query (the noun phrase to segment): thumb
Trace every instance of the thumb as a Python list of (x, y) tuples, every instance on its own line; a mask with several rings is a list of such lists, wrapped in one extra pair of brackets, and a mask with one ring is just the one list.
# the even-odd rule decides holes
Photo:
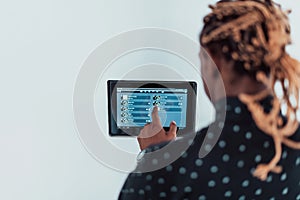
[(170, 123), (170, 127), (168, 132), (167, 133), (168, 138), (172, 139), (176, 137), (177, 127), (176, 123), (177, 122), (173, 121)]

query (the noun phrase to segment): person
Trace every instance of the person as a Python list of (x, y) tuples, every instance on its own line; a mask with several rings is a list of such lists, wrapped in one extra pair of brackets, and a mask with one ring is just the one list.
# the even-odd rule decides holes
[[(210, 126), (219, 127), (222, 131), (215, 146), (207, 149), (211, 152), (204, 157), (199, 157), (199, 151), (206, 140), (216, 137), (215, 132), (208, 132), (208, 127), (197, 132), (192, 136), (188, 135), (180, 139), (176, 139), (176, 123), (170, 123), (170, 129), (167, 133), (162, 127), (158, 115), (158, 108), (154, 108), (152, 114), (152, 123), (145, 125), (138, 138), (140, 148), (146, 152), (134, 173), (129, 174), (119, 195), (119, 199), (240, 199), (300, 199), (300, 131), (296, 115), (299, 99), (300, 77), (300, 63), (286, 53), (285, 47), (291, 43), (290, 30), (287, 14), (279, 5), (270, 0), (223, 0), (210, 7), (212, 11), (204, 19), (204, 26), (200, 35), (200, 43), (215, 63), (219, 73), (208, 65), (202, 65), (201, 69), (203, 76), (209, 77), (204, 83), (206, 93), (216, 108), (216, 119)], [(168, 159), (183, 143), (188, 143), (189, 147), (183, 151), (180, 157), (163, 167), (153, 171), (143, 170), (150, 166)], [(173, 148), (156, 159), (146, 154), (164, 148), (167, 144)], [(226, 117), (223, 125), (218, 117), (219, 107), (226, 102)], [(226, 96), (222, 96), (215, 84), (221, 81), (224, 83)], [(205, 51), (201, 51), (202, 62), (205, 62)], [(275, 87), (280, 89), (281, 94), (275, 93)]]

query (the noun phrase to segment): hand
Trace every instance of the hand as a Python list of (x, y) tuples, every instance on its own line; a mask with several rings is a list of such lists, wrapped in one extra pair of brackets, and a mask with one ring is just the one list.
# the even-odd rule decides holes
[(176, 134), (177, 128), (175, 120), (170, 123), (170, 128), (168, 132), (165, 131), (162, 126), (161, 123), (158, 113), (158, 108), (156, 105), (153, 109), (152, 114), (152, 122), (148, 124), (146, 124), (142, 130), (140, 132), (137, 139), (139, 143), (140, 149), (142, 150), (150, 146), (151, 145), (158, 144), (162, 142), (165, 142), (173, 140), (176, 136)]

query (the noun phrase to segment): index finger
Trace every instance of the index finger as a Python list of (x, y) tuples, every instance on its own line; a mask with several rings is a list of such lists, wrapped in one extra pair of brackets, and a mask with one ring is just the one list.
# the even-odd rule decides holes
[(154, 106), (152, 113), (152, 124), (156, 125), (157, 127), (157, 125), (162, 126), (161, 123), (160, 118), (158, 114), (158, 107), (156, 106)]

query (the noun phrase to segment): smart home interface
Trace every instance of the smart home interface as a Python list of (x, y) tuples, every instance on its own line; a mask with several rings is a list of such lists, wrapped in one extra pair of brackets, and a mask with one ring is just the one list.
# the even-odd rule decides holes
[(137, 135), (144, 125), (151, 122), (152, 118), (151, 114), (154, 106), (158, 106), (158, 113), (163, 127), (168, 127), (172, 121), (175, 121), (179, 130), (191, 129), (191, 124), (193, 124), (190, 120), (194, 120), (194, 114), (190, 113), (191, 108), (189, 108), (195, 104), (196, 83), (192, 82), (165, 82), (121, 81), (108, 81), (109, 109), (109, 118), (110, 134), (111, 136), (118, 135)]
[(138, 89), (130, 88), (117, 88), (117, 126), (120, 128), (143, 126), (147, 123), (149, 123), (152, 121), (151, 114), (153, 106), (158, 106), (161, 120), (163, 120), (163, 126), (168, 126), (170, 122), (174, 120), (179, 128), (183, 128), (186, 127), (186, 119), (187, 97), (187, 89), (165, 88), (142, 88)]

